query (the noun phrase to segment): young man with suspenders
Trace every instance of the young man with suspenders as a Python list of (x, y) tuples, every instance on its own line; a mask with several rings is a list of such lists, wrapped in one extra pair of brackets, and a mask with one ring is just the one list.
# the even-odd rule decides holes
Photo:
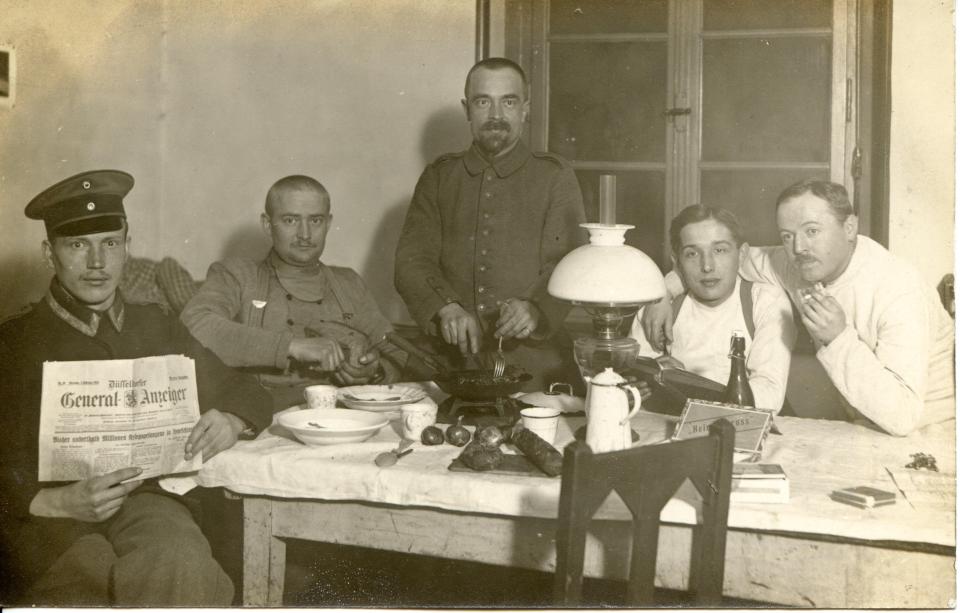
[(734, 215), (725, 209), (695, 205), (685, 209), (672, 221), (670, 235), (674, 266), (688, 290), (675, 297), (673, 303), (673, 341), (665, 354), (655, 350), (645, 336), (641, 324), (642, 310), (636, 317), (630, 334), (640, 342), (640, 356), (657, 357), (662, 364), (684, 369), (722, 384), (727, 382), (730, 366), (729, 353), (731, 332), (738, 331), (745, 335), (747, 346), (747, 372), (758, 408), (779, 412), (783, 404), (795, 331), (789, 298), (781, 289), (771, 285), (751, 283), (738, 277), (738, 271), (744, 246), (739, 223)]

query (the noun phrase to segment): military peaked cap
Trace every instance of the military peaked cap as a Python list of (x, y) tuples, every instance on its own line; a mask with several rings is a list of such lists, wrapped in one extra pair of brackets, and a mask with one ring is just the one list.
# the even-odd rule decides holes
[(46, 189), (31, 200), (25, 208), (27, 218), (43, 220), (49, 236), (75, 236), (122, 229), (125, 216), (123, 197), (133, 188), (134, 180), (130, 174), (116, 170), (98, 170), (81, 173), (65, 179)]

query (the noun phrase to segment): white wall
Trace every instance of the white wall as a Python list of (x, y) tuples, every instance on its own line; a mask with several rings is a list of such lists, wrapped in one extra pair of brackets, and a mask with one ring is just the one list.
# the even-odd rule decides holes
[(954, 266), (955, 156), (955, 58), (954, 8), (952, 2), (941, 0), (895, 0), (893, 6), (892, 93), (890, 180), (890, 249), (914, 264), (932, 287)]
[(157, 114), (161, 4), (144, 2), (135, 12), (123, 4), (42, 0), (27, 2), (4, 2), (0, 19), (0, 43), (14, 45), (18, 71), (16, 102), (14, 108), (0, 108), (0, 309), (0, 317), (41, 296), (51, 276), (41, 264), (39, 243), (44, 236), (42, 224), (23, 217), (25, 204), (45, 186), (82, 170), (114, 167), (128, 170), (139, 179), (131, 206), (131, 221), (139, 225), (146, 217), (143, 207), (160, 203), (159, 168), (161, 164), (157, 140)]
[(226, 255), (260, 256), (268, 248), (257, 223), (266, 191), (273, 181), (292, 172), (312, 175), (325, 184), (332, 195), (334, 223), (323, 260), (355, 268), (367, 279), (388, 317), (397, 321), (408, 317), (392, 286), (393, 252), (406, 206), (422, 167), (441, 153), (466, 147), (470, 135), (459, 105), (464, 75), (474, 60), (474, 0), (238, 0), (198, 3), (171, 0), (95, 2), (84, 0), (3, 1), (0, 42), (16, 45), (20, 86), (13, 111), (0, 110), (0, 260), (0, 316), (43, 293), (48, 277), (38, 261), (42, 225), (22, 217), (23, 206), (37, 191), (70, 174), (91, 168), (114, 167), (130, 171), (138, 181), (127, 202), (136, 256), (176, 256), (195, 277), (203, 277), (210, 262)]
[[(466, 145), (468, 135), (458, 105), (463, 75), (473, 60), (474, 0), (234, 0), (230, 2), (187, 3), (174, 0), (3, 0), (0, 43), (16, 46), (19, 77), (16, 106), (0, 113), (0, 317), (42, 294), (48, 278), (38, 256), (43, 227), (21, 215), (26, 202), (41, 189), (67, 175), (91, 168), (117, 167), (134, 173), (138, 182), (128, 200), (136, 254), (151, 257), (175, 254), (197, 278), (203, 276), (209, 262), (229, 254), (257, 255), (266, 247), (255, 226), (263, 196), (272, 180), (295, 171), (313, 174), (327, 185), (333, 196), (335, 224), (325, 259), (357, 268), (368, 280), (389, 317), (399, 320), (407, 316), (392, 287), (392, 254), (403, 211), (422, 166), (439, 153)], [(894, 0), (890, 247), (915, 264), (932, 284), (952, 268), (954, 181), (954, 55), (953, 6), (943, 0)]]

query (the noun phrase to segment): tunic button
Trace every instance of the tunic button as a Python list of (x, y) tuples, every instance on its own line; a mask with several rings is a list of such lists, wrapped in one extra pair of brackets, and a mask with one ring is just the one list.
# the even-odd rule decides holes
[(480, 233), (484, 236), (488, 236), (490, 232), (490, 230), (489, 229), (485, 229)]
[(288, 324), (286, 325), (293, 326), (294, 324), (294, 320), (292, 319), (287, 319), (286, 323)]
[(487, 212), (485, 212), (484, 211), (483, 216), (485, 219), (489, 219), (491, 217), (491, 213)]
[(485, 195), (486, 198), (492, 198), (492, 193), (490, 192), (486, 192)]
[(487, 290), (486, 289), (484, 286), (480, 286), (477, 288), (477, 292), (482, 294), (483, 293)]
[(487, 270), (487, 266), (485, 265), (480, 265), (479, 267), (479, 271), (481, 272), (485, 272)]
[(487, 308), (486, 307), (484, 304), (480, 304), (477, 306), (477, 310), (482, 312), (483, 311)]
[(486, 249), (481, 249), (480, 254), (484, 256), (488, 254), (488, 250)]

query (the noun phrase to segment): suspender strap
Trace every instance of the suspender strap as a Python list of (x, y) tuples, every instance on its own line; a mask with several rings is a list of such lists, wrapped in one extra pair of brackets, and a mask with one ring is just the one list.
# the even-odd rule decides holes
[[(740, 286), (740, 300), (743, 317), (747, 329), (746, 331), (752, 341), (755, 335), (755, 323), (753, 313), (753, 302), (752, 291), (753, 283), (749, 281), (741, 279)], [(673, 321), (676, 321), (684, 301), (687, 296), (687, 292), (685, 291), (673, 298), (672, 305)]]
[(673, 322), (676, 322), (678, 316), (684, 301), (687, 296), (687, 292), (685, 291), (675, 297), (672, 302), (672, 306)]
[(749, 281), (741, 279), (740, 286), (740, 299), (743, 316), (747, 329), (747, 332), (751, 340), (755, 337), (755, 323), (753, 313), (753, 302), (752, 291), (753, 283)]
[(353, 318), (354, 314), (352, 307), (352, 303), (348, 304), (347, 296), (340, 282), (335, 275), (329, 266), (321, 265), (324, 274), (329, 288), (340, 308), (344, 321), (348, 322)]

